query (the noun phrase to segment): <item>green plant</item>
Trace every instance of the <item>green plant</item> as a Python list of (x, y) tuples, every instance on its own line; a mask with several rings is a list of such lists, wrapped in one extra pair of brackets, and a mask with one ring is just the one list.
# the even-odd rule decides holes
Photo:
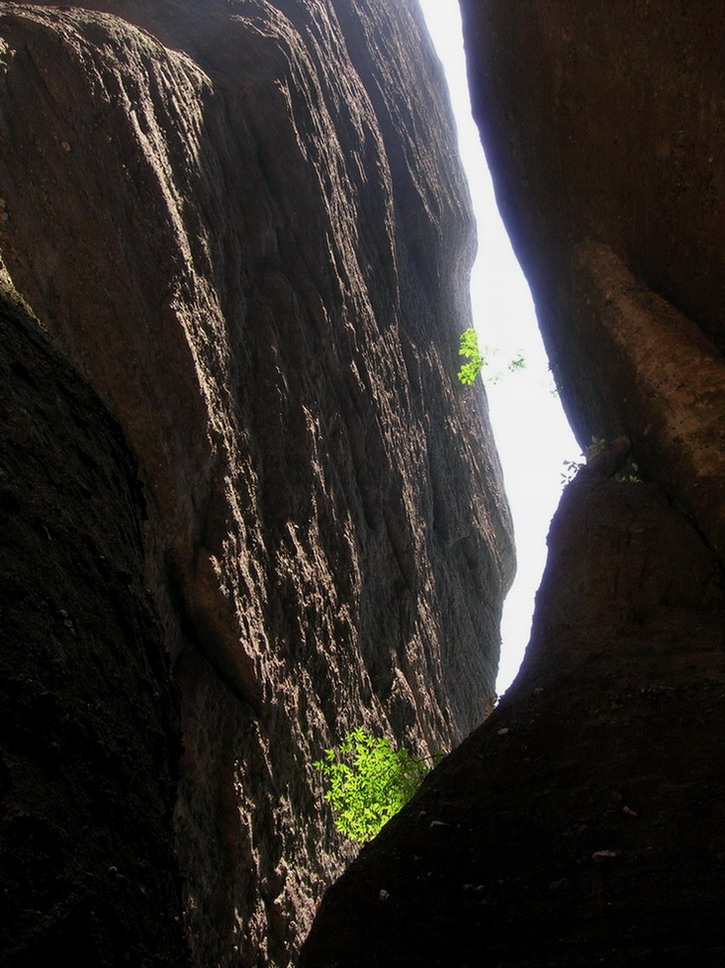
[(561, 477), (562, 486), (567, 485), (573, 481), (580, 469), (584, 466), (584, 462), (565, 460), (563, 462)]
[(556, 365), (550, 361), (547, 365), (547, 369), (551, 380), (549, 391), (552, 396), (560, 396), (563, 389), (563, 385), (558, 375)]
[[(483, 354), (479, 348), (477, 331), (472, 327), (462, 333), (460, 339), (459, 355), (469, 359), (468, 363), (462, 364), (457, 374), (458, 381), (464, 385), (472, 385), (484, 367), (489, 366), (489, 361), (495, 357), (499, 351), (485, 346)], [(513, 373), (525, 368), (526, 364), (525, 357), (520, 353), (506, 364), (506, 369)], [(487, 382), (496, 383), (500, 381), (505, 374), (505, 370), (499, 370), (489, 376)]]
[(479, 350), (476, 330), (472, 327), (464, 331), (461, 335), (460, 340), (459, 355), (469, 358), (469, 362), (461, 366), (457, 375), (459, 382), (464, 385), (472, 385), (485, 365), (485, 361)]
[(357, 842), (366, 842), (376, 835), (382, 827), (413, 796), (429, 769), (428, 765), (406, 749), (395, 750), (387, 739), (374, 737), (360, 727), (347, 734), (339, 748), (325, 749), (323, 758), (312, 764), (330, 784), (323, 798), (331, 803), (335, 816), (335, 826), (344, 834)]

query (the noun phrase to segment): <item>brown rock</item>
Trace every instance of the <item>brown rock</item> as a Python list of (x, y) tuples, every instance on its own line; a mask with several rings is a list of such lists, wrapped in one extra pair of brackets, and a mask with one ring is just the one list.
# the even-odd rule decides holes
[(309, 921), (311, 905), (350, 853), (332, 827), (311, 761), (352, 727), (363, 723), (423, 752), (451, 746), (479, 721), (493, 691), (501, 601), (512, 575), (511, 527), (482, 391), (467, 391), (456, 382), (458, 335), (471, 322), (464, 283), (473, 247), (472, 223), (441, 78), (413, 2), (336, 2), (108, 1), (72, 5), (1, 3), (0, 184), (11, 217), (0, 226), (0, 244), (15, 282), (118, 419), (138, 462), (147, 502), (146, 572), (181, 695), (184, 753), (176, 815), (177, 845), (185, 882), (188, 933), (196, 965), (287, 963)]
[[(561, 0), (462, 0), (472, 97), (503, 214), (530, 283), (562, 398), (580, 442), (629, 440), (641, 474), (659, 485), (601, 480), (616, 470), (625, 447), (605, 448), (568, 488), (551, 529), (549, 558), (523, 672), (491, 717), (438, 768), (409, 807), (388, 826), (327, 895), (302, 955), (300, 968), (496, 965), (500, 968), (678, 966), (716, 967), (723, 963), (723, 777), (724, 687), (722, 565), (725, 560), (725, 289), (723, 129), (725, 23), (721, 4), (649, 2), (568, 3)], [(372, 899), (379, 882), (399, 901), (379, 911)], [(428, 835), (431, 817), (453, 828), (445, 843)]]
[(630, 455), (631, 447), (628, 438), (620, 437), (610, 442), (605, 442), (593, 449), (589, 448), (591, 453), (588, 455), (586, 464), (578, 474), (579, 478), (597, 479), (614, 477), (621, 470)]
[(171, 828), (180, 741), (177, 700), (163, 651), (162, 632), (142, 579), (141, 519), (143, 508), (134, 465), (118, 427), (89, 386), (52, 344), (0, 272), (0, 769), (0, 963), (10, 968), (53, 962), (117, 965), (121, 948), (136, 965), (182, 966), (188, 962), (182, 930), (180, 877)]
[(689, 511), (725, 561), (725, 249), (722, 244), (725, 221), (725, 175), (718, 161), (725, 151), (725, 133), (721, 121), (725, 84), (722, 68), (725, 28), (721, 4), (711, 1), (694, 4), (624, 0), (598, 4), (478, 0), (462, 0), (472, 97), (504, 218), (531, 285), (542, 330), (563, 401), (582, 448), (595, 436), (609, 440), (626, 434), (642, 474), (658, 481)]

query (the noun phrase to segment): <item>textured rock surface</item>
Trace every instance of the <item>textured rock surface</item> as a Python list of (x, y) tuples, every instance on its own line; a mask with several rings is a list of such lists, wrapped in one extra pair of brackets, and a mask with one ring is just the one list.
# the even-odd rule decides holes
[(390, 823), (327, 894), (300, 961), (300, 968), (493, 965), (507, 968), (557, 966), (720, 966), (725, 948), (722, 928), (724, 797), (725, 610), (720, 563), (682, 513), (673, 509), (657, 485), (584, 480), (570, 484), (552, 525), (548, 564), (535, 608), (534, 631), (523, 671), (492, 716), (434, 771), (412, 802)]
[(501, 706), (434, 774), (418, 798), (368, 849), (326, 897), (300, 963), (301, 968), (488, 964), (502, 968), (721, 965), (725, 956), (721, 910), (723, 890), (724, 628), (721, 567), (725, 554), (725, 445), (723, 131), (725, 21), (720, 3), (638, 2), (574, 3), (557, 0), (462, 0), (472, 95), (503, 213), (529, 278), (557, 382), (583, 448), (592, 438), (629, 439), (646, 485), (596, 480), (595, 464), (612, 471), (622, 455), (609, 449), (568, 490), (552, 527), (549, 558), (523, 672)]
[(556, 0), (497, 2), (462, 0), (473, 101), (503, 214), (531, 284), (542, 329), (564, 404), (583, 447), (595, 436), (610, 439), (623, 434), (631, 438), (637, 463), (688, 508), (723, 559), (725, 554), (725, 274), (725, 173), (720, 162), (725, 146), (722, 112), (725, 89), (721, 53), (725, 44), (725, 21), (720, 3), (618, 1), (607, 4), (574, 4)]
[(0, 245), (15, 283), (117, 417), (137, 459), (148, 507), (146, 580), (158, 608), (181, 695), (184, 752), (177, 809), (178, 848), (185, 880), (187, 926), (196, 964), (285, 964), (309, 918), (310, 904), (341, 865), (345, 850), (330, 827), (310, 761), (350, 726), (366, 723), (422, 751), (448, 747), (479, 722), (495, 676), (500, 603), (512, 571), (510, 524), (482, 397), (456, 384), (458, 333), (469, 324), (465, 281), (473, 233), (437, 64), (428, 50), (413, 3), (346, 0), (118, 2), (66, 6), (0, 3), (0, 207)]
[(180, 966), (187, 963), (181, 925), (181, 888), (171, 831), (179, 748), (178, 710), (158, 623), (142, 581), (141, 502), (133, 462), (115, 425), (95, 393), (51, 344), (36, 322), (11, 293), (3, 278), (0, 297), (0, 563), (0, 883), (0, 964), (20, 968), (64, 960), (101, 966), (124, 963)]

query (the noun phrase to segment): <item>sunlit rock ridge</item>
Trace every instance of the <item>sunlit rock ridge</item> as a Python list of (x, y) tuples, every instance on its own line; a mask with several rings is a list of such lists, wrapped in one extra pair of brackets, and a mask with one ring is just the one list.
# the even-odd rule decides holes
[(456, 382), (458, 336), (470, 323), (466, 278), (475, 244), (441, 71), (410, 0), (110, 0), (79, 5), (0, 3), (0, 245), (4, 266), (2, 386), (3, 462), (0, 470), (3, 693), (1, 857), (4, 892), (0, 964), (27, 966), (65, 958), (95, 965), (287, 966), (309, 926), (315, 902), (351, 854), (332, 826), (311, 761), (350, 728), (362, 724), (424, 753), (451, 748), (482, 720), (494, 688), (501, 603), (513, 573), (511, 526), (482, 391)]

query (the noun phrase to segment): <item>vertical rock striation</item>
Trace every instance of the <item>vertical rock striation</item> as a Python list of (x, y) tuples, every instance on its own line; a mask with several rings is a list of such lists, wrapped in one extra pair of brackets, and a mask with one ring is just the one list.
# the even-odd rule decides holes
[(361, 722), (423, 752), (451, 746), (480, 721), (495, 676), (500, 605), (512, 573), (511, 528), (483, 396), (456, 384), (458, 334), (470, 323), (465, 281), (473, 247), (471, 218), (440, 73), (413, 3), (352, 0), (160, 0), (74, 3), (73, 7), (0, 2), (0, 246), (15, 283), (118, 420), (138, 463), (147, 506), (145, 582), (151, 590), (180, 693), (184, 749), (176, 808), (177, 847), (184, 880), (187, 930), (195, 964), (286, 965), (309, 920), (311, 907), (346, 853), (330, 825), (310, 763), (321, 749)]

